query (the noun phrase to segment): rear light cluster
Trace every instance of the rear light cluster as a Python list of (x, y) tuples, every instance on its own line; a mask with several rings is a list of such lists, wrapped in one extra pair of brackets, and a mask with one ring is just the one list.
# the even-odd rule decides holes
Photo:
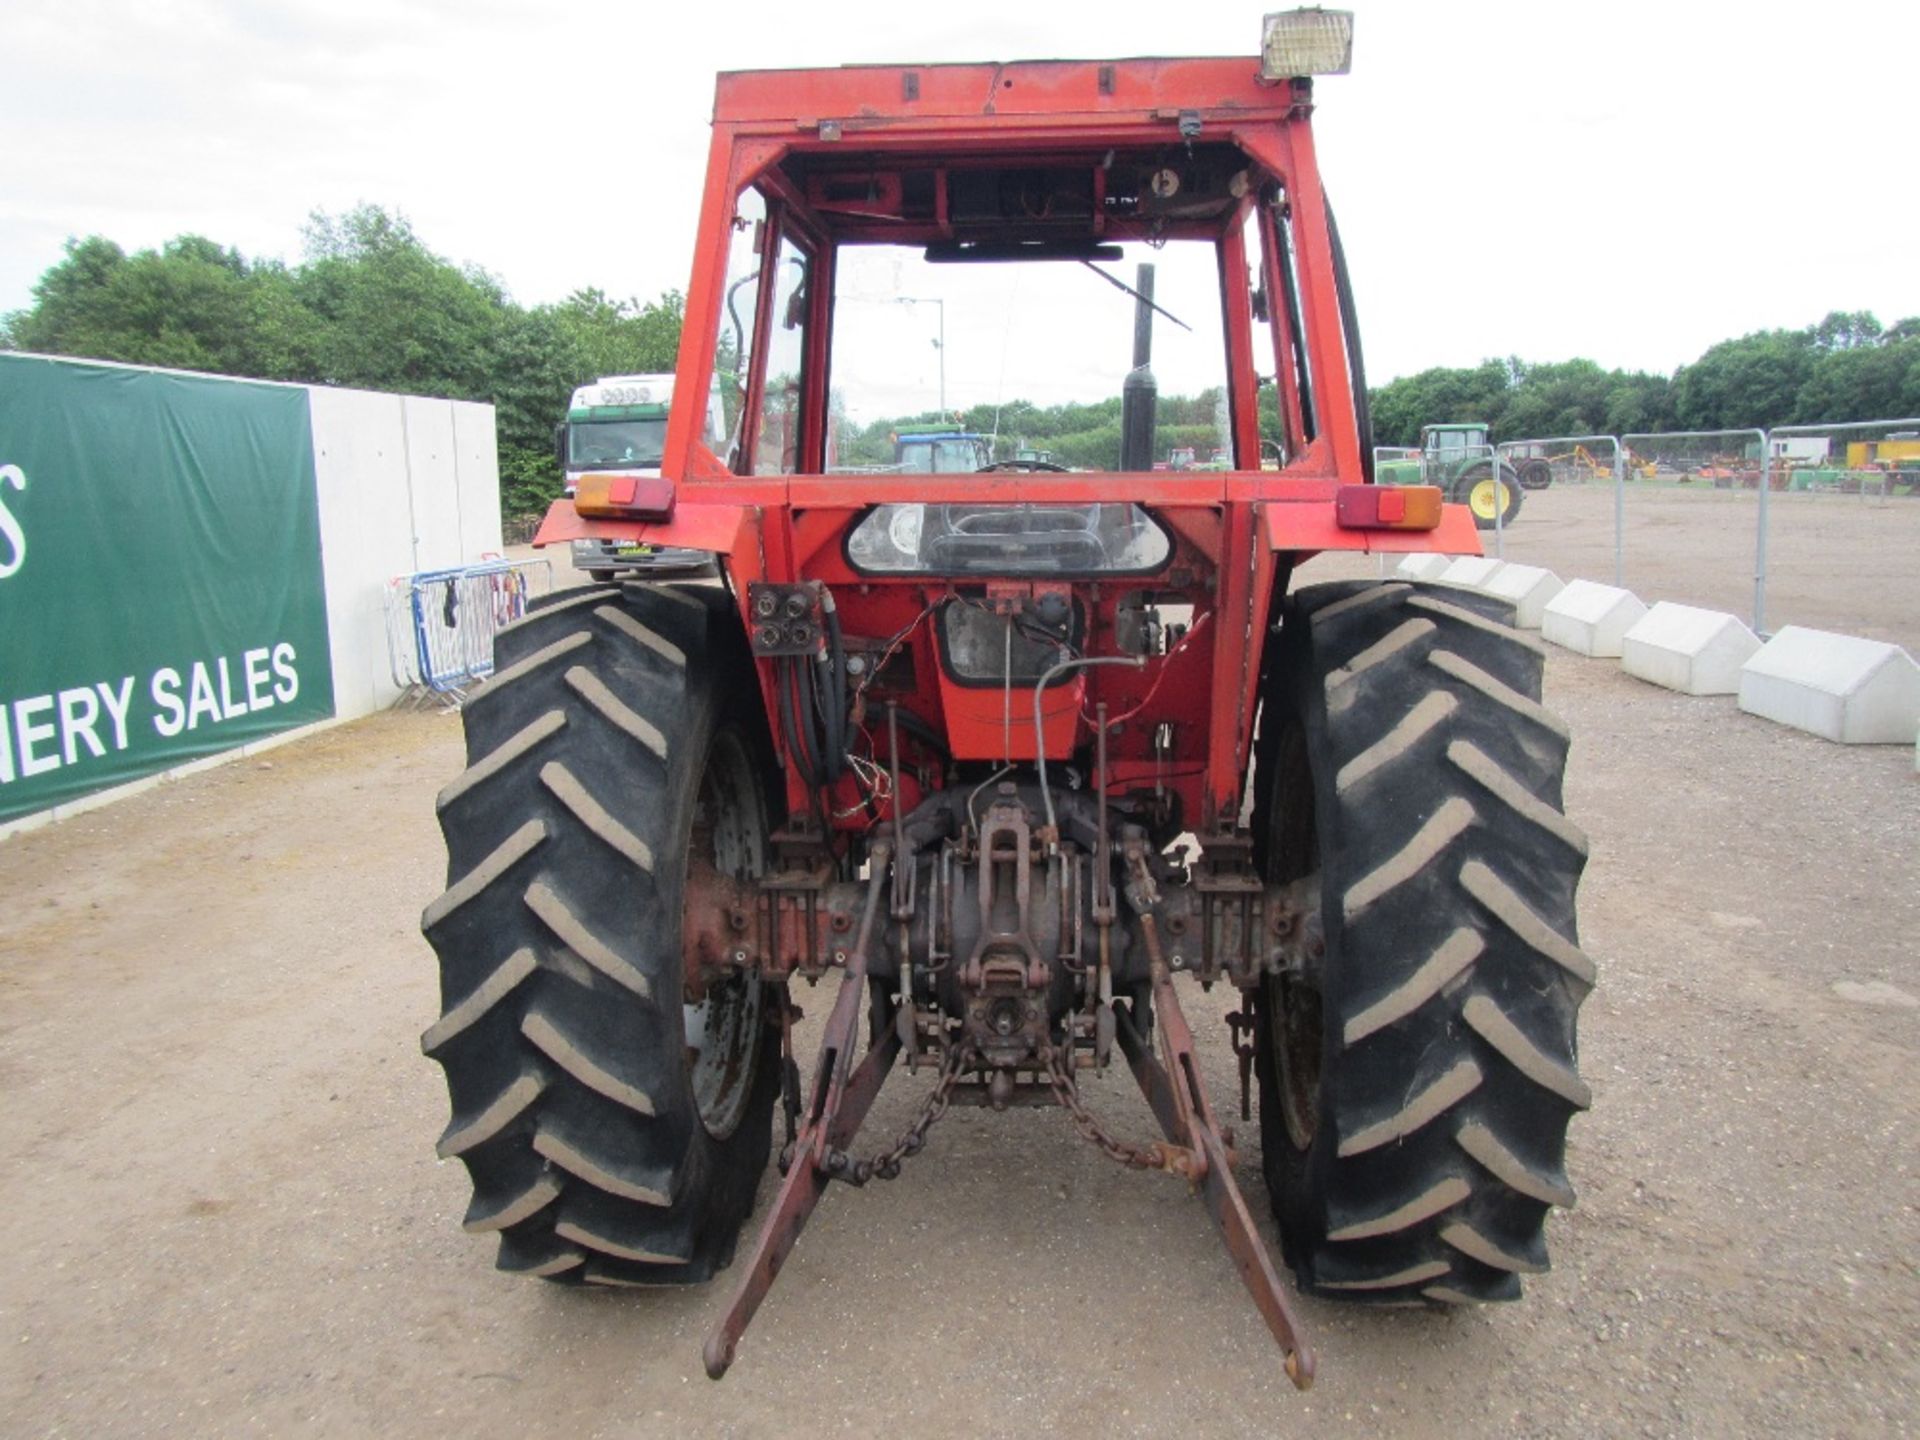
[(1434, 530), (1440, 525), (1442, 512), (1442, 492), (1438, 486), (1418, 485), (1399, 486), (1361, 484), (1340, 486), (1336, 500), (1337, 525), (1346, 529), (1385, 529)]
[(665, 520), (671, 517), (676, 502), (673, 482), (662, 477), (621, 474), (588, 473), (580, 477), (574, 493), (575, 510), (583, 518)]

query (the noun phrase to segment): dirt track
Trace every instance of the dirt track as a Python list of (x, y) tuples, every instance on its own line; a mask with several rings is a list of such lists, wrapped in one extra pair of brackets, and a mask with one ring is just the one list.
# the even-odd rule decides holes
[[(438, 1072), (416, 1048), (438, 998), (416, 916), (443, 878), (430, 798), (459, 762), (455, 719), (384, 715), (0, 844), (1, 1201), (14, 1241), (0, 1336), (0, 1411), (11, 1434), (553, 1434), (1031, 1433), (1040, 1426), (1143, 1434), (1904, 1434), (1920, 1426), (1919, 1007), (1920, 787), (1905, 749), (1847, 750), (1627, 681), (1611, 665), (1556, 657), (1548, 697), (1575, 726), (1569, 809), (1594, 837), (1581, 918), (1603, 982), (1585, 1011), (1583, 1065), (1598, 1098), (1574, 1128), (1570, 1164), (1581, 1206), (1549, 1227), (1556, 1265), (1517, 1307), (1453, 1315), (1302, 1306), (1322, 1350), (1320, 1386), (1294, 1396), (1198, 1205), (1173, 1181), (1123, 1172), (1076, 1139), (1058, 1113), (953, 1114), (899, 1183), (830, 1194), (723, 1386), (704, 1380), (698, 1346), (721, 1292), (580, 1293), (506, 1278), (490, 1269), (491, 1243), (460, 1233), (464, 1173), (431, 1157), (447, 1104)], [(1193, 1001), (1217, 1096), (1230, 1106), (1234, 1074), (1216, 996)], [(1145, 1108), (1118, 1075), (1093, 1090), (1116, 1127), (1147, 1134)], [(897, 1131), (926, 1081), (901, 1077), (878, 1105), (873, 1134)], [(1252, 1156), (1242, 1169), (1257, 1210), (1266, 1205)], [(817, 1018), (826, 990), (800, 997)]]

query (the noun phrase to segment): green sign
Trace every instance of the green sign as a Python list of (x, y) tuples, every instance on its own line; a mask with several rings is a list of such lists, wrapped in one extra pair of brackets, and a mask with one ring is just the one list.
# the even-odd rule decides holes
[(0, 821), (331, 715), (333, 704), (308, 396), (301, 389), (0, 354)]

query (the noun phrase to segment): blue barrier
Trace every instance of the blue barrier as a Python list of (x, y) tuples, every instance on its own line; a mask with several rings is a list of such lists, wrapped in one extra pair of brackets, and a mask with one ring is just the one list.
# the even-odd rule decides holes
[[(546, 590), (551, 588), (549, 561), (499, 561), (416, 573), (396, 579), (389, 587), (390, 649), (396, 683), (410, 690), (416, 687), (457, 701), (476, 683), (494, 673), (493, 643), (496, 632), (522, 617), (533, 594), (533, 570), (546, 571)], [(411, 640), (410, 653), (402, 654), (395, 631), (396, 609), (402, 609)]]

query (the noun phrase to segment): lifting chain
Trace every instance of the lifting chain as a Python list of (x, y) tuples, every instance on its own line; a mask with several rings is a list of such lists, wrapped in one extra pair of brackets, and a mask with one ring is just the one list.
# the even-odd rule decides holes
[(1118, 1138), (1106, 1130), (1081, 1099), (1077, 1084), (1067, 1068), (1067, 1053), (1051, 1046), (1045, 1055), (1050, 1086), (1057, 1100), (1069, 1114), (1077, 1131), (1111, 1158), (1130, 1168), (1146, 1170), (1160, 1170), (1192, 1179), (1195, 1173), (1193, 1151), (1164, 1141), (1141, 1145)]
[(841, 1150), (829, 1150), (826, 1157), (826, 1170), (829, 1177), (861, 1187), (871, 1179), (891, 1180), (898, 1177), (902, 1161), (919, 1153), (924, 1146), (926, 1134), (930, 1127), (947, 1113), (953, 1092), (964, 1069), (963, 1046), (951, 1043), (946, 1049), (937, 1081), (912, 1122), (893, 1145), (869, 1158), (858, 1159)]

